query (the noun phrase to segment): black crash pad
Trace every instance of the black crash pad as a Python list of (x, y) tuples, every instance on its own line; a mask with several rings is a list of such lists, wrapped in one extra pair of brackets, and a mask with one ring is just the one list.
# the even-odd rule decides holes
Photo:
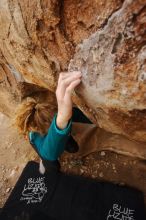
[(60, 172), (58, 173), (52, 173), (41, 175), (38, 170), (39, 164), (31, 161), (27, 164), (7, 201), (4, 206), (0, 215), (0, 220), (71, 220), (111, 220), (115, 219), (122, 220), (146, 220), (145, 210), (143, 196), (141, 192), (135, 189), (116, 185), (111, 183), (103, 182), (99, 182), (79, 176), (69, 175)]

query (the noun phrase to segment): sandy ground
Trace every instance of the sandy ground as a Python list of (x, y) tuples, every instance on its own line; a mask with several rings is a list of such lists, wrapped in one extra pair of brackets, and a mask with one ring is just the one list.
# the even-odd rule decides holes
[[(94, 178), (100, 181), (105, 180), (109, 181), (123, 185), (128, 185), (139, 189), (144, 192), (145, 201), (146, 203), (146, 161), (142, 161), (129, 157), (106, 151), (92, 153), (84, 158), (78, 158), (74, 155), (69, 154), (65, 153), (61, 159), (62, 171), (70, 173), (73, 173)], [(32, 160), (38, 160), (36, 155), (27, 141), (22, 137), (18, 133), (10, 124), (9, 120), (5, 115), (0, 114), (0, 174), (0, 207), (2, 207), (12, 190), (17, 180), (27, 161)]]
[(12, 127), (10, 122), (8, 118), (0, 113), (0, 175), (0, 207), (2, 207), (12, 190), (21, 172), (28, 160), (34, 159), (36, 158), (36, 154), (32, 151), (29, 144), (24, 138), (19, 135), (18, 134), (17, 130)]

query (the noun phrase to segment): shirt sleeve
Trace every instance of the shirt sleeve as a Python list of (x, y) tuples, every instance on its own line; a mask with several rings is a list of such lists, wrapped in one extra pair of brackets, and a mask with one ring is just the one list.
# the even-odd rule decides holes
[(55, 115), (49, 129), (47, 134), (43, 136), (38, 133), (34, 132), (30, 132), (29, 134), (30, 142), (35, 146), (37, 151), (43, 159), (53, 161), (57, 160), (60, 155), (62, 154), (65, 149), (68, 138), (71, 131), (72, 124), (72, 120), (70, 120), (66, 128), (62, 130), (57, 127), (56, 123), (56, 119), (57, 115)]

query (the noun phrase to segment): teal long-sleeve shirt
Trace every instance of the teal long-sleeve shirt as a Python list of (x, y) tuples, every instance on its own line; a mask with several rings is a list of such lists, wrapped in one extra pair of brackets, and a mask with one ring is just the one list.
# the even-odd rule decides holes
[(49, 129), (47, 134), (43, 136), (36, 132), (29, 132), (29, 136), (30, 142), (35, 148), (37, 152), (38, 152), (42, 159), (46, 160), (53, 161), (57, 160), (61, 154), (62, 154), (65, 149), (69, 134), (70, 134), (71, 130), (72, 121), (70, 119), (70, 121), (65, 129), (61, 130), (58, 127), (57, 129), (56, 120), (56, 115), (55, 115)]

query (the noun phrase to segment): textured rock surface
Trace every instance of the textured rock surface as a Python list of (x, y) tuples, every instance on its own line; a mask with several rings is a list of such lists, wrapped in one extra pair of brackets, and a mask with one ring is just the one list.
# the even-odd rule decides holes
[(77, 47), (76, 52), (70, 66), (69, 70), (76, 69), (81, 70), (84, 76), (82, 85), (79, 92), (80, 96), (84, 98), (85, 97), (86, 102), (95, 112), (95, 120), (99, 125), (101, 127), (109, 131), (126, 135), (126, 136), (131, 137), (137, 140), (146, 141), (146, 86), (145, 82), (146, 70), (146, 35), (145, 31), (146, 27), (146, 1), (125, 1), (120, 9), (113, 14), (103, 28), (92, 35)]
[[(55, 91), (58, 74), (61, 71), (77, 69), (82, 71), (83, 75), (83, 82), (78, 91), (74, 96), (74, 103), (77, 104), (88, 117), (100, 127), (111, 132), (124, 135), (131, 139), (138, 141), (146, 141), (146, 70), (146, 0), (110, 0), (108, 1), (102, 0), (81, 1), (77, 0), (65, 1), (52, 0), (54, 1), (44, 0), (45, 1), (29, 0), (24, 1), (16, 0), (1, 0), (0, 3), (0, 103), (0, 110), (6, 114), (12, 116), (16, 105), (20, 102), (22, 97), (30, 94), (34, 89), (28, 94), (28, 86), (22, 88), (25, 95), (21, 95), (20, 82), (26, 82), (33, 83), (39, 86), (50, 90)], [(133, 153), (133, 149), (127, 150)]]

